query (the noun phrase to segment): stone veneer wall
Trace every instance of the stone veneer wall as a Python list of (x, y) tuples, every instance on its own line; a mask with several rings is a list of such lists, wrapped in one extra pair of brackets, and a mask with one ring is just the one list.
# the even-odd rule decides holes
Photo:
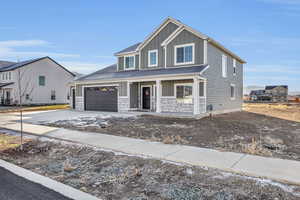
[(179, 103), (177, 102), (176, 98), (172, 97), (162, 97), (161, 100), (161, 111), (164, 112), (185, 112), (185, 113), (189, 112), (193, 112), (193, 107), (194, 109), (193, 103), (189, 104)]
[(82, 111), (84, 110), (84, 102), (83, 97), (79, 97), (77, 96), (75, 100), (75, 110)]
[(120, 112), (124, 111), (128, 111), (130, 109), (130, 105), (129, 98), (127, 97), (118, 97), (118, 111)]

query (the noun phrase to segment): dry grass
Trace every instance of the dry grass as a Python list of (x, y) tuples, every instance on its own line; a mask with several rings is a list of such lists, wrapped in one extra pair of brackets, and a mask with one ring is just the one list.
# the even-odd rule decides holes
[(252, 137), (252, 142), (249, 144), (245, 145), (244, 150), (245, 153), (254, 155), (271, 156), (272, 154), (271, 152), (264, 148), (263, 147), (261, 143), (261, 142), (258, 141), (253, 138)]
[[(20, 147), (20, 137), (13, 136), (2, 134), (0, 132), (0, 152), (3, 151), (10, 149), (13, 149), (18, 147), (19, 145)], [(29, 141), (27, 140), (26, 139), (23, 143), (23, 144)]]
[(173, 136), (172, 134), (171, 136), (167, 136), (163, 137), (162, 142), (165, 144), (186, 144), (189, 142), (183, 138), (179, 135)]
[[(64, 109), (68, 109), (71, 107), (67, 104), (63, 104), (65, 105), (51, 105), (39, 106), (23, 107), (22, 110), (24, 112), (34, 111), (38, 111), (55, 110)], [(9, 109), (0, 111), (0, 113), (2, 113), (15, 112), (19, 110), (18, 108), (13, 108), (15, 109)]]
[(252, 112), (254, 113), (261, 114), (278, 118), (292, 121), (299, 122), (300, 122), (300, 104), (273, 104), (253, 103), (248, 103), (250, 104), (245, 104), (243, 105), (243, 109), (248, 112)]

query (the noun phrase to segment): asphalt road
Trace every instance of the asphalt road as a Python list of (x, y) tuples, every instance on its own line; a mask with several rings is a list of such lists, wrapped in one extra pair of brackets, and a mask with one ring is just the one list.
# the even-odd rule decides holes
[(41, 185), (34, 183), (16, 175), (5, 169), (1, 167), (0, 168), (0, 200), (72, 200), (68, 198), (67, 198), (62, 195), (51, 190)]

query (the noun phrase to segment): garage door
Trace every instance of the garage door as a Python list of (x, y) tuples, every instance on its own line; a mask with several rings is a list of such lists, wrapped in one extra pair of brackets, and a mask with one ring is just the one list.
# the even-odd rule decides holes
[(116, 87), (112, 86), (105, 86), (101, 87), (89, 87), (85, 88), (85, 110), (104, 111), (117, 112), (118, 110), (118, 92)]

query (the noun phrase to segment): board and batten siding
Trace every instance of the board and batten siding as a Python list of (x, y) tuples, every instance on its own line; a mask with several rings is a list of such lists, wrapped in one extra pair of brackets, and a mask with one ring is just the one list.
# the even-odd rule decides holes
[[(207, 51), (208, 59), (208, 63), (210, 67), (201, 75), (207, 79), (207, 105), (213, 105), (213, 111), (218, 111), (223, 112), (221, 111), (240, 109), (242, 108), (243, 84), (243, 64), (236, 60), (237, 66), (236, 71), (236, 75), (233, 75), (233, 57), (227, 54), (218, 48), (208, 42), (208, 53)], [(222, 77), (222, 56), (223, 54), (227, 56), (227, 78)], [(231, 100), (231, 96), (230, 89), (231, 84), (235, 84), (235, 100)]]
[[(174, 47), (177, 45), (182, 45), (187, 44), (194, 43), (194, 53), (195, 57), (194, 60), (194, 64), (203, 64), (204, 62), (204, 40), (200, 38), (192, 33), (186, 30), (183, 30), (180, 34), (175, 37), (167, 46), (167, 67), (177, 67), (181, 65), (175, 65), (174, 60), (175, 60), (174, 56), (175, 57)], [(187, 66), (185, 63), (184, 66)]]
[(193, 80), (172, 80), (168, 81), (163, 81), (161, 82), (162, 86), (162, 96), (165, 97), (175, 97), (174, 85), (176, 84), (187, 83), (193, 83)]
[[(178, 27), (177, 25), (171, 22), (163, 28), (144, 48), (142, 48), (141, 53), (141, 69), (154, 68), (160, 68), (164, 67), (164, 50), (161, 44), (169, 35), (175, 31)], [(148, 51), (150, 51), (151, 50), (158, 50), (158, 66), (156, 67), (148, 67)]]

